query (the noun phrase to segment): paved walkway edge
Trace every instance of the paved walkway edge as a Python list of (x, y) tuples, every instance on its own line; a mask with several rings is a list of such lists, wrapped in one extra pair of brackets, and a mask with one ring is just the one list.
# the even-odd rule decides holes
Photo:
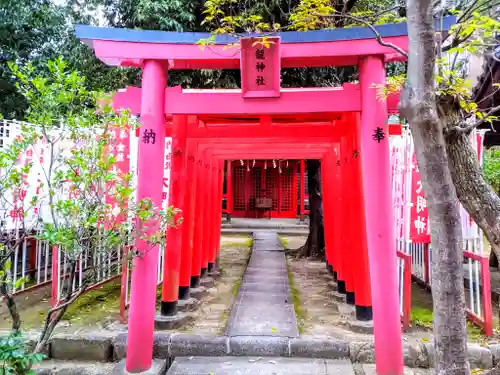
[[(266, 357), (271, 356), (286, 357), (335, 359), (349, 358), (353, 363), (374, 363), (375, 355), (373, 343), (369, 342), (349, 342), (338, 340), (326, 340), (303, 338), (251, 337), (251, 344), (242, 346), (237, 337), (199, 335), (178, 333), (155, 332), (154, 347), (154, 357), (160, 359), (189, 356), (251, 356)], [(46, 352), (50, 358), (58, 360), (72, 360), (110, 362), (122, 360), (126, 355), (126, 347), (127, 333), (120, 333), (114, 337), (106, 336), (101, 336), (97, 334), (64, 335), (60, 334), (53, 338)], [(415, 344), (403, 343), (405, 366), (412, 368), (428, 368), (432, 366), (433, 362), (434, 349), (432, 343), (419, 343)], [(494, 367), (500, 360), (500, 344), (481, 346), (477, 344), (469, 344), (468, 349), (471, 368), (489, 369)]]

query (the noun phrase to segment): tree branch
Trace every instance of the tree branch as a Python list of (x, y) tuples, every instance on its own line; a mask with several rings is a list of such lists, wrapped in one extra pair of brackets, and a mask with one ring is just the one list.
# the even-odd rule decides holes
[(485, 114), (483, 118), (479, 120), (474, 123), (464, 127), (460, 126), (455, 126), (454, 129), (455, 130), (460, 133), (468, 133), (470, 132), (479, 126), (485, 123), (487, 118), (492, 115), (496, 112), (500, 110), (500, 105), (499, 105), (492, 108)]
[(394, 43), (385, 42), (380, 34), (376, 29), (370, 22), (360, 18), (347, 14), (343, 14), (339, 12), (335, 12), (335, 14), (330, 16), (320, 15), (322, 14), (317, 14), (317, 16), (327, 17), (332, 18), (341, 17), (345, 17), (354, 21), (359, 22), (367, 26), (374, 34), (376, 39), (379, 44), (385, 47), (392, 48), (403, 56), (407, 58), (408, 57), (408, 53), (399, 47), (393, 44)]
[(12, 330), (16, 332), (20, 331), (21, 325), (21, 319), (14, 297), (8, 292), (7, 285), (5, 280), (0, 280), (0, 293), (4, 296), (9, 313), (12, 319)]

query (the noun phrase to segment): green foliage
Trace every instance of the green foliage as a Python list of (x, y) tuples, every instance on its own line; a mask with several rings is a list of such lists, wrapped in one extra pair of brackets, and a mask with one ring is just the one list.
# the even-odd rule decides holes
[(36, 373), (31, 368), (32, 364), (42, 361), (46, 356), (42, 354), (31, 354), (27, 349), (27, 343), (22, 334), (18, 332), (14, 332), (4, 337), (0, 337), (0, 375), (30, 375)]
[(497, 193), (500, 193), (500, 150), (498, 147), (494, 147), (485, 151), (484, 158), (484, 163), (483, 168), (485, 177), (488, 182), (493, 188)]
[(300, 31), (305, 31), (318, 29), (328, 27), (330, 26), (329, 17), (337, 11), (331, 6), (331, 2), (327, 0), (302, 0), (290, 15), (289, 19), (291, 24), (291, 28)]
[[(115, 113), (109, 104), (110, 100), (101, 92), (88, 91), (85, 87), (85, 77), (74, 71), (69, 71), (67, 62), (60, 58), (48, 63), (47, 74), (37, 75), (31, 63), (21, 68), (11, 63), (12, 72), (18, 80), (18, 87), (29, 105), (26, 116), (30, 122), (39, 125), (24, 128), (21, 139), (34, 144), (42, 139), (48, 143), (51, 159), (48, 168), (44, 172), (51, 217), (51, 221), (44, 223), (44, 229), (40, 237), (59, 247), (71, 261), (75, 261), (84, 251), (107, 251), (133, 242), (136, 229), (140, 231), (142, 238), (153, 245), (164, 244), (166, 227), (177, 212), (173, 207), (165, 211), (153, 205), (149, 198), (134, 204), (130, 203), (133, 194), (132, 175), (120, 172), (115, 166), (117, 161), (107, 150), (113, 142), (111, 131), (117, 128), (121, 130), (134, 123), (127, 112)], [(115, 208), (106, 202), (104, 191), (118, 203)], [(128, 217), (139, 217), (136, 228)]]
[(16, 89), (7, 65), (7, 61), (14, 61), (19, 64), (23, 64), (28, 61), (33, 61), (36, 69), (41, 69), (48, 59), (54, 57), (61, 45), (61, 41), (65, 39), (65, 28), (60, 26), (65, 22), (63, 9), (50, 1), (42, 0), (0, 0), (0, 112), (6, 118), (21, 118), (26, 105), (23, 98)]

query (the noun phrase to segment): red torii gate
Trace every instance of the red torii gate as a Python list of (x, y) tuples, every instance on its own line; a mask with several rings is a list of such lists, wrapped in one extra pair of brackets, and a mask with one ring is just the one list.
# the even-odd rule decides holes
[[(255, 83), (248, 71), (256, 67), (248, 48), (254, 48), (253, 43), (244, 42), (241, 54), (223, 46), (236, 40), (230, 37), (218, 38), (215, 45), (203, 51), (195, 44), (207, 34), (147, 31), (77, 26), (77, 37), (92, 45), (97, 57), (109, 65), (142, 67), (142, 89), (130, 87), (114, 97), (114, 108), (127, 108), (140, 115), (142, 126), (139, 147), (137, 199), (151, 198), (158, 207), (162, 201), (164, 142), (166, 131), (173, 137), (169, 204), (182, 209), (184, 220), (176, 229), (169, 229), (165, 258), (161, 314), (175, 315), (178, 298), (188, 298), (190, 287), (197, 286), (201, 277), (215, 266), (219, 250), (223, 167), (224, 160), (271, 158), (316, 158), (322, 161), (326, 248), (328, 265), (337, 273), (339, 291), (346, 293), (348, 302), (355, 304), (359, 319), (370, 319), (373, 313), (377, 369), (379, 375), (403, 375), (403, 366), (397, 268), (392, 211), (387, 117), (389, 112), (396, 112), (397, 97), (380, 98), (375, 87), (385, 85), (385, 62), (402, 59), (392, 49), (381, 45), (369, 27), (280, 34), (270, 49), (269, 70), (259, 61)], [(130, 372), (144, 371), (151, 368), (155, 311), (157, 252), (149, 250), (145, 242), (137, 239), (136, 248), (144, 254), (134, 259), (129, 316), (126, 370)], [(360, 84), (346, 84), (340, 88), (309, 88), (283, 89), (279, 87), (279, 68), (358, 65)], [(167, 88), (167, 69), (236, 69), (242, 67), (242, 90), (184, 90), (178, 87)], [(407, 51), (408, 41), (405, 23), (377, 27), (385, 41)], [(166, 126), (166, 114), (173, 119), (171, 128)], [(239, 116), (247, 118), (241, 122), (232, 118)], [(446, 19), (445, 28), (452, 22)]]

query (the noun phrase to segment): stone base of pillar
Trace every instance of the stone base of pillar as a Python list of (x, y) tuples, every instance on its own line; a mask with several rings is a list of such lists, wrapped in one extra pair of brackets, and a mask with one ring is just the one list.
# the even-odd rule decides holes
[[(167, 360), (154, 360), (150, 369), (139, 373), (135, 372), (132, 374), (149, 375), (161, 375), (166, 373), (167, 367)], [(112, 370), (111, 375), (127, 375), (133, 373), (126, 371), (126, 360), (124, 359), (117, 364)]]
[(346, 295), (338, 292), (339, 291), (332, 291), (331, 295), (333, 300), (336, 302), (341, 303), (346, 303)]
[(191, 277), (190, 286), (191, 288), (195, 288), (199, 287), (200, 283), (200, 276), (193, 276)]
[(356, 305), (356, 319), (362, 321), (371, 321), (373, 318), (372, 306), (360, 306)]
[(168, 330), (177, 329), (182, 327), (188, 324), (194, 320), (193, 316), (187, 313), (178, 312), (174, 315), (166, 316), (159, 314), (155, 315), (155, 330)]
[(194, 298), (188, 298), (190, 299), (183, 300), (179, 300), (178, 303), (177, 307), (179, 312), (189, 312), (194, 311), (198, 309), (201, 303), (200, 301)]
[(338, 286), (336, 282), (332, 281), (328, 282), (328, 286), (331, 291), (338, 291)]
[(351, 321), (355, 319), (355, 307), (351, 305), (346, 304), (345, 301), (342, 303), (337, 304), (337, 309), (340, 315), (345, 318), (349, 321)]
[(172, 302), (161, 301), (160, 307), (161, 315), (166, 316), (171, 316), (176, 314), (177, 312), (177, 307), (178, 301), (170, 301)]
[(202, 268), (201, 271), (201, 278), (206, 277), (208, 274), (208, 268)]
[(190, 293), (190, 286), (179, 286), (179, 300), (185, 300), (189, 299)]
[(213, 277), (209, 276), (200, 280), (200, 286), (202, 286), (206, 288), (206, 289), (210, 289), (211, 288), (215, 285), (215, 281)]
[(208, 289), (203, 286), (200, 286), (196, 288), (191, 288), (190, 293), (190, 295), (194, 298), (198, 300), (202, 300), (204, 298), (209, 295)]
[(347, 293), (346, 288), (345, 281), (339, 280), (337, 282), (338, 288), (338, 292), (344, 294), (346, 294)]
[(329, 274), (333, 275), (334, 273), (332, 265), (327, 264), (327, 269)]
[(210, 276), (214, 279), (218, 279), (221, 275), (221, 270), (219, 269), (214, 269), (214, 270)]
[(353, 292), (347, 292), (346, 295), (346, 303), (350, 305), (354, 305), (355, 303), (355, 293)]
[(348, 326), (350, 330), (357, 333), (372, 334), (373, 334), (373, 321), (366, 321), (352, 320), (348, 322)]

